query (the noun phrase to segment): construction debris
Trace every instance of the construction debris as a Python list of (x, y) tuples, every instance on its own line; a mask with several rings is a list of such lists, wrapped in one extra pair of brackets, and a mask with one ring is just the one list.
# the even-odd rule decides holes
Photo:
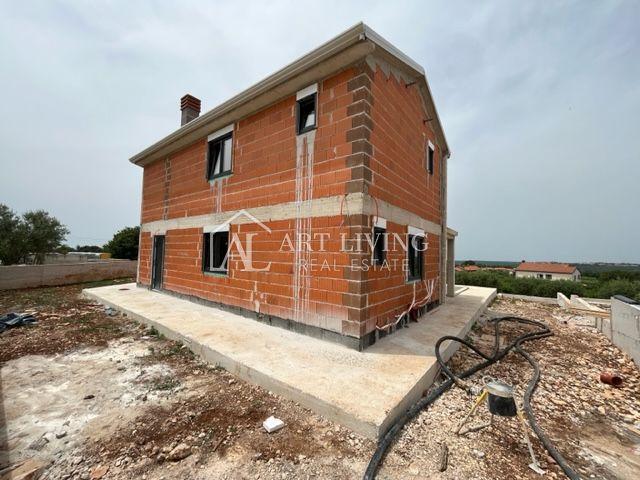
[(178, 461), (182, 460), (190, 455), (191, 455), (192, 451), (190, 446), (184, 443), (180, 443), (167, 454), (167, 460), (174, 461)]
[(0, 333), (8, 329), (17, 327), (33, 325), (37, 324), (36, 318), (31, 314), (27, 313), (19, 314), (14, 312), (10, 312), (0, 317)]
[(105, 475), (106, 475), (109, 470), (109, 466), (103, 465), (99, 465), (92, 470), (90, 476), (90, 480), (99, 480)]
[(623, 378), (615, 373), (608, 372), (604, 372), (600, 374), (600, 382), (611, 385), (615, 387), (620, 387), (623, 383)]
[(135, 324), (120, 317), (110, 317), (105, 315), (103, 306), (79, 297), (80, 285), (68, 286), (23, 290), (0, 291), (0, 312), (19, 312), (37, 318), (37, 328), (13, 328), (5, 330), (0, 336), (0, 363), (28, 355), (50, 355), (68, 352), (81, 346), (92, 345), (106, 347), (109, 341), (130, 333)]
[(284, 427), (284, 422), (281, 420), (273, 416), (268, 417), (263, 423), (263, 427), (268, 433), (272, 433), (277, 431)]
[(49, 442), (49, 441), (44, 434), (42, 436), (32, 442), (28, 447), (28, 449), (36, 451), (39, 451), (43, 449)]
[(0, 470), (0, 480), (37, 480), (49, 464), (49, 463), (36, 458), (30, 458), (14, 464), (4, 469)]
[[(221, 368), (199, 362), (185, 347), (149, 333), (149, 329), (129, 326), (129, 320), (121, 316), (109, 317), (101, 306), (77, 301), (71, 288), (0, 294), (0, 310), (38, 313), (38, 329), (14, 329), (0, 336), (0, 355), (9, 350), (11, 357), (3, 362), (3, 395), (14, 400), (5, 404), (8, 431), (11, 436), (10, 456), (37, 446), (37, 456), (56, 462), (43, 473), (43, 479), (226, 478), (360, 478), (376, 444), (264, 389), (246, 383)], [(540, 363), (542, 378), (531, 403), (541, 427), (583, 478), (636, 479), (640, 474), (640, 372), (630, 359), (595, 329), (579, 325), (585, 318), (552, 305), (500, 299), (491, 307), (494, 312), (523, 316), (547, 323), (555, 335), (527, 345), (527, 350)], [(443, 480), (462, 478), (540, 478), (528, 468), (529, 457), (521, 426), (511, 418), (495, 417), (494, 426), (460, 436), (452, 435), (483, 386), (484, 374), (511, 384), (518, 399), (532, 374), (529, 364), (514, 354), (466, 380), (474, 394), (453, 387), (405, 427), (379, 470), (379, 478), (415, 480), (435, 476)], [(480, 351), (490, 352), (495, 338), (484, 316), (467, 337)], [(562, 478), (561, 470), (529, 431), (533, 449), (547, 480)], [(478, 357), (463, 347), (448, 364), (453, 372), (463, 371), (478, 362)], [(268, 436), (262, 421), (277, 414), (288, 427)], [(625, 378), (621, 387), (614, 388), (598, 380), (603, 370)], [(491, 417), (487, 408), (478, 408), (475, 422), (487, 422)], [(504, 327), (507, 341), (524, 333), (516, 327)], [(40, 340), (45, 331), (50, 345), (55, 339), (54, 349)], [(50, 387), (65, 384), (64, 392)], [(55, 438), (62, 431), (68, 432), (64, 438)], [(170, 461), (189, 452), (186, 458)], [(78, 401), (88, 395), (92, 401)]]
[(447, 444), (443, 442), (441, 445), (440, 449), (439, 458), (439, 466), (438, 471), (443, 472), (447, 469), (449, 452)]

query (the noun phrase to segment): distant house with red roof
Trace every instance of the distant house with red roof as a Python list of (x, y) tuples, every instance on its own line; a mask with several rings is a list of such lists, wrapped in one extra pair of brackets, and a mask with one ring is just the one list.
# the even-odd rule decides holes
[(518, 278), (533, 278), (553, 280), (567, 280), (578, 281), (582, 278), (579, 270), (573, 265), (564, 263), (548, 262), (532, 262), (522, 261), (515, 270), (515, 276)]

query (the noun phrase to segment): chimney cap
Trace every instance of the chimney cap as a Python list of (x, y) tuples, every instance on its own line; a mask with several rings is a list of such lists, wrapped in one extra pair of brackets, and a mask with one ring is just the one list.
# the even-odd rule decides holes
[(201, 109), (201, 101), (197, 98), (189, 94), (185, 94), (180, 100), (181, 118), (181, 126), (183, 126), (195, 119), (199, 117)]
[(190, 94), (185, 94), (180, 100), (180, 107), (182, 111), (186, 108), (191, 108), (199, 112), (201, 107), (201, 100), (195, 97)]

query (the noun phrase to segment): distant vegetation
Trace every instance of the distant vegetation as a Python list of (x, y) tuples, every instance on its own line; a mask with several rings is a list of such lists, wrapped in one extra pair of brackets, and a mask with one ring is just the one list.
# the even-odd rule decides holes
[(497, 288), (498, 292), (504, 293), (556, 298), (558, 291), (568, 296), (572, 294), (590, 298), (609, 298), (617, 293), (640, 301), (640, 270), (637, 266), (635, 270), (615, 270), (601, 271), (592, 275), (587, 275), (583, 272), (582, 280), (578, 282), (563, 280), (555, 281), (531, 278), (516, 278), (507, 271), (482, 270), (473, 272), (456, 272), (456, 284), (481, 286)]
[(102, 247), (95, 245), (77, 245), (75, 249), (71, 250), (77, 252), (98, 253), (102, 252)]
[(5, 204), (0, 204), (0, 262), (3, 266), (27, 262), (31, 255), (35, 264), (42, 264), (45, 254), (55, 251), (61, 247), (69, 231), (60, 221), (43, 210), (29, 211), (19, 216)]
[(140, 227), (136, 226), (137, 227), (127, 227), (117, 232), (109, 242), (105, 244), (103, 250), (112, 254), (112, 258), (136, 260), (138, 257), (138, 244), (140, 232)]
[(520, 262), (508, 261), (495, 261), (473, 260), (460, 260), (455, 262), (457, 266), (463, 266), (476, 265), (482, 268), (500, 267), (507, 268), (514, 268), (518, 266)]
[(599, 263), (582, 264), (578, 263), (576, 266), (583, 275), (593, 276), (597, 276), (603, 273), (620, 272), (635, 272), (640, 273), (640, 265), (636, 264), (621, 264)]
[[(621, 271), (640, 272), (640, 264), (624, 263), (579, 263), (567, 262), (577, 267), (583, 275), (594, 276), (604, 272)], [(520, 263), (520, 261), (503, 261), (481, 260), (457, 260), (455, 265), (460, 266), (476, 265), (482, 268), (502, 267), (507, 268), (516, 268)]]
[(29, 211), (20, 216), (6, 205), (0, 202), (0, 265), (8, 265), (32, 262), (36, 264), (42, 264), (46, 254), (53, 253), (67, 254), (74, 251), (79, 252), (109, 252), (113, 258), (137, 260), (140, 227), (128, 227), (118, 231), (108, 243), (103, 247), (95, 245), (77, 245), (75, 249), (63, 243), (70, 231), (60, 221), (43, 210)]

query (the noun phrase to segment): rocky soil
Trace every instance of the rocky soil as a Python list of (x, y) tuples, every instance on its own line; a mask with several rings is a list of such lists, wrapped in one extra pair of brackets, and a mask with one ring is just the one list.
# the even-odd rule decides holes
[[(156, 332), (77, 297), (82, 286), (57, 288), (0, 293), (0, 312), (32, 310), (40, 320), (37, 326), (12, 330), (0, 336), (1, 395), (0, 474), (26, 459), (36, 459), (43, 463), (43, 479), (187, 479), (360, 478), (376, 445), (290, 401), (241, 380), (214, 365), (204, 364), (184, 346), (165, 340)], [(540, 363), (543, 378), (532, 402), (538, 421), (561, 452), (584, 478), (640, 478), (640, 374), (631, 360), (590, 327), (584, 319), (567, 315), (557, 307), (522, 301), (497, 300), (468, 337), (483, 351), (490, 352), (495, 338), (487, 319), (493, 315), (512, 313), (548, 323), (555, 335), (526, 344), (526, 348)], [(453, 388), (407, 425), (384, 460), (377, 478), (508, 479), (518, 477), (541, 478), (527, 466), (530, 461), (520, 424), (513, 418), (496, 418), (492, 427), (458, 437), (453, 432), (476, 398), (460, 388)], [(485, 374), (513, 384), (520, 395), (532, 372), (528, 363), (514, 353), (469, 380), (479, 387)], [(562, 478), (562, 473), (529, 430), (534, 449), (547, 478)], [(463, 347), (450, 362), (452, 370), (461, 371), (479, 360)], [(618, 371), (626, 380), (620, 389), (599, 383), (601, 371)], [(262, 427), (262, 421), (272, 415), (284, 420), (285, 428), (269, 435)], [(503, 343), (525, 331), (520, 327), (505, 327)], [(447, 470), (439, 472), (441, 450), (446, 443), (449, 454)], [(488, 420), (487, 407), (481, 406), (471, 425)]]
[[(486, 323), (489, 317), (507, 314), (521, 316), (547, 323), (555, 334), (551, 337), (526, 343), (524, 348), (539, 361), (542, 372), (541, 380), (532, 402), (533, 409), (540, 425), (566, 459), (583, 478), (634, 479), (640, 477), (640, 373), (629, 357), (593, 329), (578, 324), (590, 324), (585, 319), (568, 314), (554, 306), (515, 300), (497, 300), (469, 336), (474, 345), (487, 353), (491, 353), (494, 343), (493, 326)], [(422, 413), (403, 431), (381, 470), (392, 478), (395, 472), (405, 470), (408, 478), (541, 478), (527, 466), (530, 462), (522, 430), (515, 419), (495, 417), (492, 427), (461, 436), (452, 433), (469, 410), (475, 397), (460, 388), (453, 388)], [(472, 384), (481, 388), (483, 376), (490, 376), (516, 386), (516, 392), (521, 396), (532, 374), (530, 365), (515, 352), (469, 379)], [(529, 429), (535, 453), (548, 478), (564, 478), (562, 472)], [(481, 359), (462, 347), (449, 364), (454, 371), (463, 371)], [(625, 378), (623, 388), (614, 388), (599, 381), (601, 371), (616, 371)], [(449, 451), (449, 468), (443, 473), (437, 473), (440, 448), (446, 443)], [(501, 347), (528, 329), (504, 326)], [(488, 409), (481, 407), (470, 425), (476, 425), (489, 421)]]

